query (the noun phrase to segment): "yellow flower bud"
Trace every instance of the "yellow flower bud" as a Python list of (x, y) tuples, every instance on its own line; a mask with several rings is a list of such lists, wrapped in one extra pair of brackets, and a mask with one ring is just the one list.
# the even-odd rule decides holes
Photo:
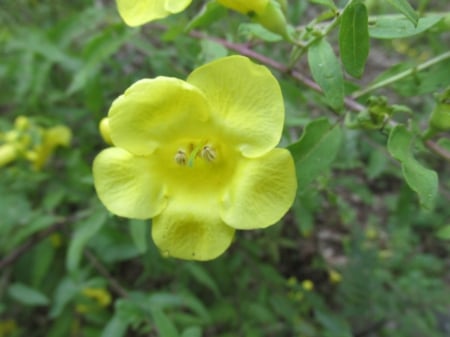
[(311, 280), (307, 279), (302, 282), (302, 286), (304, 290), (308, 291), (312, 291), (314, 288), (314, 284)]
[(342, 275), (338, 272), (335, 270), (331, 269), (330, 271), (329, 269), (329, 279), (331, 283), (336, 284), (341, 282), (342, 280)]
[(111, 296), (110, 294), (106, 289), (102, 288), (85, 288), (82, 290), (82, 294), (86, 297), (94, 299), (99, 305), (99, 306), (104, 307), (108, 306), (111, 302)]
[(23, 116), (18, 116), (15, 120), (15, 129), (21, 131), (23, 131), (29, 128), (30, 124), (29, 120), (27, 117)]
[(107, 117), (104, 117), (100, 122), (99, 127), (100, 133), (103, 139), (107, 144), (111, 145), (113, 144), (112, 141), (110, 134), (110, 130), (109, 121)]

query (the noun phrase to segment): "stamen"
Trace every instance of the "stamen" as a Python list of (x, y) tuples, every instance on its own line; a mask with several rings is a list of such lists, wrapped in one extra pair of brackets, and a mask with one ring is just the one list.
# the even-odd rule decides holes
[(216, 158), (216, 152), (213, 148), (213, 147), (209, 145), (204, 145), (201, 152), (201, 157), (209, 162), (211, 162), (215, 160)]
[(176, 154), (175, 157), (175, 162), (179, 165), (183, 166), (186, 165), (187, 156), (185, 151), (181, 149), (179, 149)]

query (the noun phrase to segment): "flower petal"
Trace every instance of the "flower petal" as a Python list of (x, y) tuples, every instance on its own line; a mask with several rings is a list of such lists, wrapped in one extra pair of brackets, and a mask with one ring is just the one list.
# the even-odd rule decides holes
[(112, 141), (117, 146), (137, 155), (146, 155), (152, 153), (159, 144), (193, 135), (199, 136), (206, 131), (203, 122), (207, 121), (210, 109), (205, 97), (198, 89), (186, 82), (175, 78), (157, 77), (158, 78), (140, 80), (127, 89), (124, 94), (116, 99), (111, 106), (108, 116)]
[(152, 236), (155, 243), (159, 248), (163, 255), (173, 257), (190, 260), (210, 260), (216, 258), (226, 250), (231, 244), (235, 230), (227, 225), (220, 219), (219, 214), (218, 206), (207, 199), (203, 200), (197, 200), (201, 198), (190, 199), (187, 195), (184, 198), (180, 197), (171, 200), (167, 208), (159, 215), (153, 219), (152, 226)]
[(219, 3), (226, 7), (234, 10), (243, 14), (248, 15), (253, 12), (258, 14), (264, 11), (266, 5), (268, 4), (269, 0), (218, 0)]
[(267, 227), (279, 221), (292, 205), (296, 194), (296, 190), (297, 186), (294, 163), (291, 155), (289, 151), (285, 149), (275, 148), (263, 157), (252, 159), (243, 159), (238, 165), (236, 173), (230, 188), (223, 196), (221, 214), (222, 219), (230, 226), (237, 229), (250, 229)]
[(182, 11), (186, 8), (191, 4), (192, 0), (166, 0), (165, 3), (165, 9), (171, 13), (178, 13)]
[(278, 82), (266, 67), (255, 64), (245, 57), (239, 56), (231, 56), (217, 60), (198, 68), (192, 72), (187, 81), (199, 88), (204, 92), (213, 110), (214, 115), (212, 116), (224, 131), (224, 136), (229, 143), (234, 144), (246, 156), (253, 157), (265, 154), (277, 145), (280, 139), (284, 121), (284, 105), (281, 91)]
[(165, 189), (158, 176), (156, 166), (159, 164), (150, 157), (137, 157), (122, 149), (113, 147), (103, 150), (95, 159), (93, 165), (93, 172), (95, 188), (100, 199), (109, 211), (117, 215), (130, 218), (145, 219), (150, 218), (160, 213), (166, 207)]
[(127, 25), (132, 26), (138, 26), (153, 20), (166, 17), (171, 14), (180, 12), (186, 8), (191, 2), (191, 0), (177, 0), (179, 1), (171, 0), (117, 0), (117, 5), (119, 13)]

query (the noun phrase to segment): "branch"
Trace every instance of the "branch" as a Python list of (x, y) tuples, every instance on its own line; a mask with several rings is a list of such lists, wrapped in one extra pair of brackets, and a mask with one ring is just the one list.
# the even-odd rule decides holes
[(417, 66), (404, 71), (400, 73), (383, 80), (361, 90), (354, 92), (352, 95), (353, 98), (356, 99), (365, 95), (375, 90), (393, 83), (407, 77), (412, 75), (417, 72), (421, 71), (438, 63), (450, 58), (450, 51), (444, 53), (429, 60)]
[[(200, 39), (206, 39), (220, 44), (228, 49), (253, 59), (284, 74), (289, 75), (311, 89), (320, 93), (323, 92), (317, 83), (301, 73), (297, 70), (291, 69), (285, 65), (254, 51), (244, 44), (238, 44), (216, 37), (212, 37), (197, 31), (191, 31), (190, 35), (195, 38)], [(420, 65), (412, 70), (411, 69), (407, 71), (397, 75), (398, 78), (401, 74), (402, 78), (410, 75), (414, 71), (422, 70), (434, 64), (450, 57), (450, 52), (447, 52)], [(431, 151), (445, 159), (450, 161), (450, 152), (436, 144), (435, 142), (429, 140), (424, 143)], [(358, 112), (364, 111), (366, 107), (355, 100), (355, 98), (349, 97), (344, 97), (344, 103), (347, 108), (353, 111)], [(383, 85), (387, 84), (385, 80)], [(359, 93), (357, 96), (361, 96)]]
[(111, 287), (111, 289), (115, 291), (117, 295), (118, 295), (123, 298), (124, 298), (128, 297), (128, 293), (126, 289), (121, 286), (120, 284), (109, 272), (102, 264), (92, 252), (86, 249), (84, 251), (84, 255), (98, 272), (104, 277), (107, 279)]
[(0, 271), (16, 261), (25, 253), (29, 250), (35, 245), (55, 232), (59, 230), (67, 223), (67, 218), (54, 224), (42, 231), (36, 234), (23, 244), (19, 246), (15, 249), (8, 255), (0, 261)]

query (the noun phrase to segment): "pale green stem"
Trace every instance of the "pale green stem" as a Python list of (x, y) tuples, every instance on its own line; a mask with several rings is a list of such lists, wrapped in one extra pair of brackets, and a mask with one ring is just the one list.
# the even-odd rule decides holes
[(191, 153), (188, 160), (188, 165), (189, 167), (193, 167), (195, 159), (199, 152), (202, 147), (202, 145), (200, 144), (198, 145), (197, 145)]
[(414, 67), (376, 83), (361, 90), (357, 91), (352, 94), (352, 98), (356, 99), (376, 90), (382, 87), (389, 85), (409, 76), (413, 75), (415, 73), (423, 70), (445, 60), (450, 58), (450, 51), (442, 54)]

